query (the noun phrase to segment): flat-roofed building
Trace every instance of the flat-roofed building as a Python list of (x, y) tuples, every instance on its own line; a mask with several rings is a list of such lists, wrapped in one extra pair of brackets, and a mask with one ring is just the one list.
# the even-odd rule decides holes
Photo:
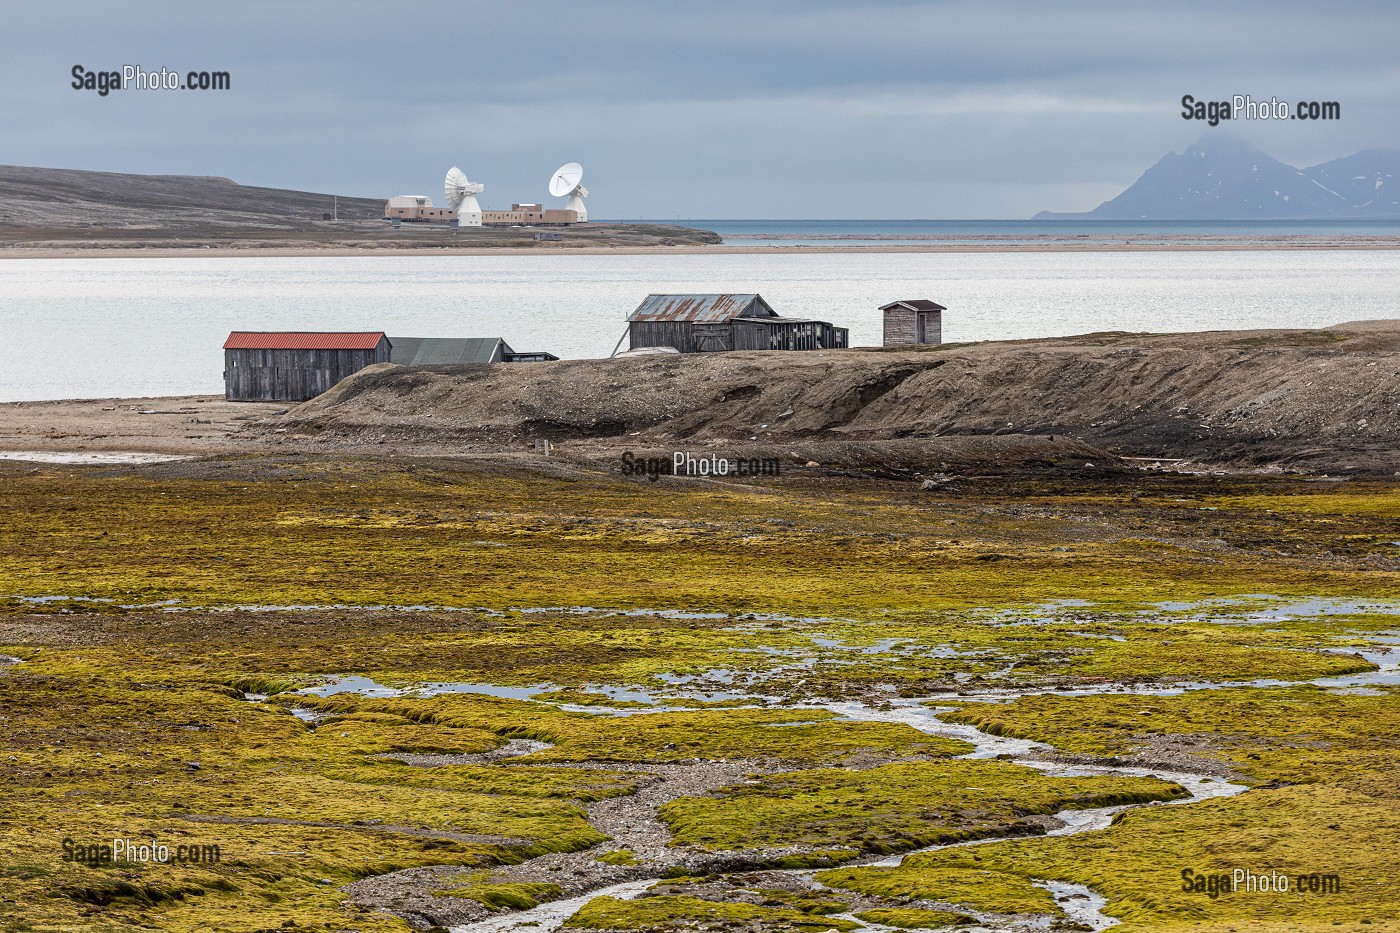
[[(538, 203), (516, 203), (508, 210), (485, 210), (481, 212), (482, 224), (488, 226), (566, 226), (580, 223), (578, 211), (548, 208)], [(450, 224), (458, 219), (457, 213), (449, 207), (434, 207), (429, 197), (416, 195), (399, 195), (387, 200), (384, 211), (384, 219), (412, 223)]]
[(431, 199), (426, 196), (401, 195), (390, 198), (386, 203), (384, 217), (389, 220), (398, 220), (404, 222), (447, 223), (456, 219), (456, 213), (450, 208), (445, 207), (439, 208), (433, 206)]
[(576, 211), (559, 209), (547, 209), (539, 204), (514, 204), (510, 211), (493, 211), (487, 210), (482, 212), (482, 225), (572, 225), (580, 222)]

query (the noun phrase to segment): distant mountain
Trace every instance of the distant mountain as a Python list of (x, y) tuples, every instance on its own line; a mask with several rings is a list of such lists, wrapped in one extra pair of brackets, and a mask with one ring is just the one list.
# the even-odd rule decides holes
[(1369, 150), (1301, 170), (1280, 162), (1237, 138), (1222, 135), (1204, 138), (1181, 154), (1168, 153), (1121, 194), (1086, 213), (1040, 212), (1035, 220), (1093, 219), (1116, 220), (1387, 219), (1400, 219), (1400, 150)]

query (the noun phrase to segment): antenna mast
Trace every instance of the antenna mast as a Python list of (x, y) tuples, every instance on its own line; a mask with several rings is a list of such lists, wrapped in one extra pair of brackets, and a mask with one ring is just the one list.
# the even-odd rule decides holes
[(444, 192), (450, 207), (457, 210), (458, 226), (466, 226), (479, 227), (483, 225), (481, 211), (476, 195), (484, 191), (485, 185), (478, 183), (471, 183), (463, 171), (455, 165), (447, 173), (444, 183)]
[(583, 199), (588, 196), (588, 189), (582, 185), (583, 169), (579, 163), (572, 162), (560, 167), (551, 179), (549, 187), (550, 194), (555, 197), (570, 197), (565, 209), (576, 212), (578, 222), (587, 222), (587, 210)]

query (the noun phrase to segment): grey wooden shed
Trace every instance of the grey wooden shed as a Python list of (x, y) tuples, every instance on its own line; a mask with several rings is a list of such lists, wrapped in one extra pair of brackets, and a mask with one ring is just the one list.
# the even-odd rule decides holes
[(629, 349), (670, 346), (683, 353), (741, 350), (809, 350), (843, 348), (848, 345), (848, 330), (823, 321), (781, 317), (759, 294), (653, 294), (648, 296), (628, 318)]
[(500, 337), (478, 338), (390, 337), (391, 349), (389, 362), (406, 366), (435, 366), (548, 361), (559, 359), (554, 354), (544, 351), (516, 351)]
[(920, 345), (941, 345), (941, 313), (947, 309), (938, 303), (924, 299), (912, 299), (893, 302), (879, 308), (884, 313), (883, 332), (883, 346)]

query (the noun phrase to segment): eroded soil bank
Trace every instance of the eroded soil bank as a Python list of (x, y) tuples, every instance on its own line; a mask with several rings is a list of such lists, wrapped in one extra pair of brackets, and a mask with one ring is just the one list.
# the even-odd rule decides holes
[(919, 349), (720, 353), (451, 369), (373, 368), (341, 383), (333, 391), (267, 423), (262, 436), (282, 441), (370, 449), (381, 444), (407, 451), (513, 445), (523, 449), (544, 438), (586, 457), (594, 451), (615, 459), (619, 452), (694, 450), (738, 457), (771, 456), (799, 465), (809, 460), (847, 466), (888, 453), (896, 467), (911, 459), (929, 473), (959, 456), (960, 444), (991, 435), (1034, 441), (1022, 460), (1048, 462), (1095, 458), (1076, 443), (1122, 456), (1254, 468), (1395, 475), (1400, 432), (1400, 321), (1375, 321), (1312, 330), (1155, 334), (1110, 333), (1051, 339), (956, 345)]
[(1324, 329), (1170, 334), (1108, 333), (1038, 340), (994, 342), (917, 349), (725, 353), (468, 367), (371, 367), (304, 405), (232, 404), (210, 397), (13, 403), (0, 405), (0, 452), (288, 455), (293, 452), (382, 456), (517, 457), (528, 462), (548, 458), (563, 465), (619, 470), (622, 454), (669, 462), (675, 453), (775, 463), (784, 471), (820, 470), (941, 482), (948, 475), (1015, 470), (1141, 467), (1196, 471), (1221, 469), (1395, 478), (1400, 445), (1400, 321), (1351, 322)]

